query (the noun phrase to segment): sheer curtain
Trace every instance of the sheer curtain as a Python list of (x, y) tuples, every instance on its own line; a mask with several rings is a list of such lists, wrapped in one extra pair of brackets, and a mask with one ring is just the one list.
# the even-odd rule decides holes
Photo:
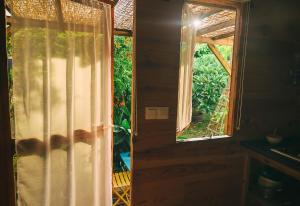
[(25, 1), (15, 0), (7, 0), (7, 4), (12, 13), (13, 68), (15, 126), (15, 131), (17, 158), (17, 201), (19, 206), (112, 206), (112, 109), (111, 48), (111, 6), (96, 0), (29, 0)]
[(192, 11), (190, 4), (185, 3), (183, 9), (182, 20), (181, 43), (180, 57), (179, 80), (178, 107), (177, 112), (177, 132), (181, 132), (191, 123), (192, 115), (192, 91), (193, 69), (193, 64), (195, 41), (196, 37), (195, 18)]

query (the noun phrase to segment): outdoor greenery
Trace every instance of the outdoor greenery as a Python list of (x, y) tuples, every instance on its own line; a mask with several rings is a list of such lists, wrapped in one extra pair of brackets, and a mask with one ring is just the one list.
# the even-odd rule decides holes
[[(212, 132), (209, 127), (212, 121), (219, 126), (213, 126), (219, 129), (217, 132), (222, 133), (224, 130), (224, 120), (227, 114), (227, 108), (218, 106), (222, 102), (228, 102), (228, 96), (222, 95), (225, 89), (227, 88), (230, 77), (215, 56), (210, 50), (206, 44), (197, 44), (195, 49), (193, 71), (193, 96), (192, 94), (193, 113), (202, 114), (202, 121), (198, 122), (193, 121), (188, 129), (185, 130), (178, 138), (178, 140), (183, 140), (192, 137), (199, 137), (210, 136)], [(223, 56), (227, 61), (231, 61), (232, 51), (232, 46), (217, 46), (217, 48)]]
[(129, 145), (130, 141), (130, 134), (131, 132), (130, 127), (131, 123), (130, 119), (131, 113), (131, 96), (132, 90), (131, 92), (132, 86), (131, 88), (132, 80), (132, 38), (128, 37), (115, 36), (114, 49), (114, 122), (115, 126), (114, 133), (115, 133), (114, 137), (115, 145), (118, 145), (125, 142)]
[(120, 165), (119, 156), (121, 152), (130, 152), (131, 119), (130, 121), (131, 115), (132, 79), (132, 37), (127, 37), (115, 36), (114, 47), (114, 162), (114, 166), (115, 170), (120, 170)]
[[(229, 76), (225, 70), (216, 58), (214, 54), (210, 50), (206, 44), (198, 44), (196, 47), (196, 51), (194, 56), (193, 77), (193, 97), (192, 95), (193, 109), (198, 110), (205, 113), (212, 113), (215, 109), (222, 93), (228, 82)], [(230, 60), (231, 56), (231, 52), (230, 47), (223, 46), (219, 46), (218, 48), (222, 54), (226, 58), (224, 59)]]

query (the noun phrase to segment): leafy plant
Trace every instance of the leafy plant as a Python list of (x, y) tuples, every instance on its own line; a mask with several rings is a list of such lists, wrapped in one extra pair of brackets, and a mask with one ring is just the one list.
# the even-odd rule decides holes
[(114, 125), (115, 123), (114, 131), (114, 144), (119, 147), (114, 149), (122, 150), (123, 147), (129, 149), (131, 129), (130, 128), (131, 123), (130, 119), (131, 115), (131, 103), (132, 75), (132, 38), (128, 37), (115, 36), (114, 47)]
[[(228, 84), (229, 76), (225, 70), (219, 62), (214, 55), (209, 49), (206, 44), (201, 44), (196, 46), (196, 51), (194, 56), (193, 75), (193, 97), (192, 95), (193, 110), (200, 111), (204, 113), (212, 113), (215, 109), (216, 106), (223, 91)], [(231, 52), (230, 48), (231, 47), (227, 48), (223, 45), (220, 50), (228, 61), (231, 57)]]
[[(201, 113), (203, 117), (202, 121), (198, 122), (192, 122), (188, 129), (184, 130), (182, 134), (176, 138), (179, 142), (192, 137), (207, 137), (213, 135), (219, 135), (223, 134), (225, 125), (225, 119), (227, 115), (227, 108), (222, 106), (228, 104), (228, 96), (223, 93), (227, 88), (230, 77), (206, 44), (197, 44), (195, 49), (193, 69), (193, 88), (192, 95), (193, 113), (197, 114)], [(231, 61), (232, 51), (232, 46), (216, 46), (225, 59), (229, 62)]]

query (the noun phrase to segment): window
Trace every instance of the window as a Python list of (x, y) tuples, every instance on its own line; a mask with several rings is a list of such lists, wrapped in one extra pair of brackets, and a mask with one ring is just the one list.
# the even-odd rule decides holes
[(236, 25), (238, 25), (238, 8), (220, 7), (189, 3), (185, 3), (183, 9), (182, 20), (179, 80), (178, 105), (177, 118), (177, 141), (201, 140), (222, 137), (227, 137), (232, 135), (233, 112), (233, 108), (235, 96), (234, 92), (236, 83), (236, 49), (234, 45), (237, 40), (238, 29)]

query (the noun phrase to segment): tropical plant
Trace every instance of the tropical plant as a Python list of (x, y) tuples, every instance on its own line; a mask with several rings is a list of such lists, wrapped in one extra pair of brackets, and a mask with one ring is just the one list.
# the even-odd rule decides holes
[(125, 148), (129, 149), (131, 129), (130, 128), (131, 123), (130, 119), (131, 115), (131, 107), (132, 71), (132, 37), (127, 37), (115, 36), (114, 47), (114, 126), (114, 143), (118, 150)]
[[(193, 90), (192, 95), (193, 113), (197, 114), (202, 113), (202, 122), (192, 122), (188, 129), (184, 130), (182, 134), (176, 138), (179, 141), (194, 137), (204, 137), (211, 136), (213, 130), (215, 135), (220, 135), (224, 133), (225, 120), (227, 113), (227, 108), (222, 106), (228, 104), (228, 95), (226, 95), (226, 91), (230, 77), (206, 44), (197, 44), (195, 49), (193, 69)], [(231, 61), (232, 51), (232, 46), (216, 46), (224, 58), (229, 62)]]
[[(212, 113), (217, 105), (220, 97), (223, 91), (228, 84), (229, 76), (225, 70), (219, 62), (214, 55), (209, 49), (206, 44), (201, 44), (196, 46), (196, 51), (194, 56), (193, 75), (193, 94), (192, 98), (193, 106), (193, 110), (200, 111), (204, 113)], [(231, 51), (230, 47), (222, 46), (218, 48), (227, 60), (230, 60), (231, 56)]]

